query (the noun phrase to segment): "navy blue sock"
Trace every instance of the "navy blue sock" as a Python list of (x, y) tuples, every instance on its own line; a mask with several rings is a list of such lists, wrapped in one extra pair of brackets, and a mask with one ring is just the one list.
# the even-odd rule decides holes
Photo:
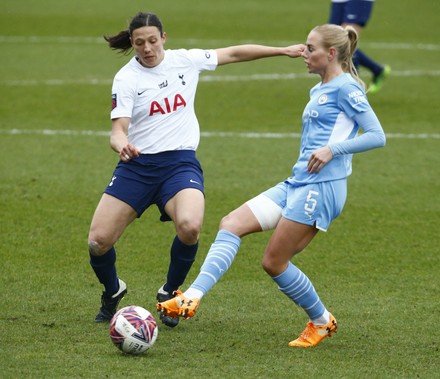
[(193, 245), (187, 245), (182, 243), (177, 236), (176, 236), (171, 247), (170, 256), (170, 263), (167, 276), (167, 282), (164, 286), (164, 290), (169, 293), (171, 293), (180, 287), (183, 283), (195, 259), (198, 247), (198, 242)]
[(104, 285), (105, 291), (107, 295), (112, 295), (116, 293), (119, 289), (119, 283), (116, 271), (116, 265), (115, 267), (116, 257), (116, 253), (114, 247), (113, 247), (102, 256), (94, 256), (90, 254), (90, 264), (100, 282)]
[(373, 60), (364, 53), (359, 49), (357, 49), (354, 54), (353, 58), (353, 62), (356, 68), (357, 67), (362, 66), (367, 68), (368, 69), (372, 72), (373, 76), (377, 76), (382, 72), (383, 68), (382, 66)]

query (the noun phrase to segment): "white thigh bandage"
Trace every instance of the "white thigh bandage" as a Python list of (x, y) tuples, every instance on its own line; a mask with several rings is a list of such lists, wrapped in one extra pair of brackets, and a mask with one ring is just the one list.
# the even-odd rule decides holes
[(257, 219), (263, 231), (267, 230), (271, 230), (275, 228), (281, 218), (282, 208), (269, 198), (262, 193), (246, 202)]

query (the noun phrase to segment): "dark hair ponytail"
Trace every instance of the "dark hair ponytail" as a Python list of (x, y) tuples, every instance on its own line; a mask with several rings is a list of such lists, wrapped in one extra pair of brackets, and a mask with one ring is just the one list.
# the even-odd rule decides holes
[(152, 13), (146, 13), (140, 12), (132, 18), (129, 24), (128, 29), (120, 32), (116, 35), (112, 36), (105, 35), (104, 38), (108, 43), (109, 47), (115, 50), (120, 50), (121, 53), (125, 54), (129, 54), (132, 49), (131, 38), (133, 31), (139, 28), (146, 26), (154, 26), (158, 28), (161, 36), (163, 36), (163, 26), (158, 16)]

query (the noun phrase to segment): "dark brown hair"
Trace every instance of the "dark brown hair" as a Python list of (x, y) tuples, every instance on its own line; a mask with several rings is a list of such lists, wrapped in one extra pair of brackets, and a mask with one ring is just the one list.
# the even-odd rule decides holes
[(133, 31), (139, 28), (146, 26), (152, 26), (157, 27), (159, 31), (161, 36), (163, 36), (163, 26), (160, 20), (156, 14), (140, 12), (132, 18), (130, 22), (127, 30), (124, 30), (113, 36), (105, 35), (104, 38), (108, 43), (109, 47), (115, 50), (120, 50), (121, 53), (125, 54), (129, 54), (132, 49), (131, 41), (130, 39)]

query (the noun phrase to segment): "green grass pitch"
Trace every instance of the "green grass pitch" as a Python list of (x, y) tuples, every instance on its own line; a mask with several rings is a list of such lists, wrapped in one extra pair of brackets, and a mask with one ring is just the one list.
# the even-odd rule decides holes
[[(303, 252), (293, 260), (311, 278), (323, 301), (339, 320), (339, 332), (312, 350), (289, 349), (286, 344), (303, 330), (307, 316), (281, 293), (259, 265), (269, 233), (247, 236), (231, 269), (205, 298), (196, 316), (172, 330), (160, 326), (157, 343), (147, 354), (136, 357), (124, 355), (112, 346), (106, 326), (93, 323), (102, 290), (88, 264), (87, 235), (92, 214), (117, 160), (108, 143), (111, 82), (116, 71), (129, 59), (111, 52), (101, 35), (121, 31), (130, 17), (140, 10), (154, 11), (161, 17), (168, 35), (167, 48), (213, 48), (250, 42), (282, 46), (305, 41), (309, 29), (327, 21), (330, 0), (287, 1), (171, 0), (150, 3), (143, 1), (108, 1), (2, 0), (0, 7), (0, 211), (0, 377), (5, 378), (339, 378), (438, 378), (440, 365), (439, 297), (440, 161), (439, 105), (440, 49), (437, 1), (376, 1), (372, 19), (361, 37), (361, 47), (374, 58), (392, 66), (392, 73), (381, 92), (369, 98), (388, 136), (387, 147), (355, 156), (347, 203), (342, 215)], [(203, 134), (198, 153), (206, 175), (206, 214), (198, 256), (183, 289), (194, 279), (217, 230), (219, 219), (244, 201), (288, 176), (298, 153), (301, 116), (310, 89), (319, 78), (307, 75), (302, 61), (281, 57), (219, 68), (215, 73), (203, 73), (195, 105)], [(156, 291), (163, 283), (168, 264), (169, 246), (174, 234), (173, 225), (158, 223), (158, 211), (153, 207), (130, 227), (117, 245), (119, 273), (130, 289), (120, 306), (136, 304), (154, 312)], [(367, 72), (360, 72), (367, 83), (370, 79)]]

